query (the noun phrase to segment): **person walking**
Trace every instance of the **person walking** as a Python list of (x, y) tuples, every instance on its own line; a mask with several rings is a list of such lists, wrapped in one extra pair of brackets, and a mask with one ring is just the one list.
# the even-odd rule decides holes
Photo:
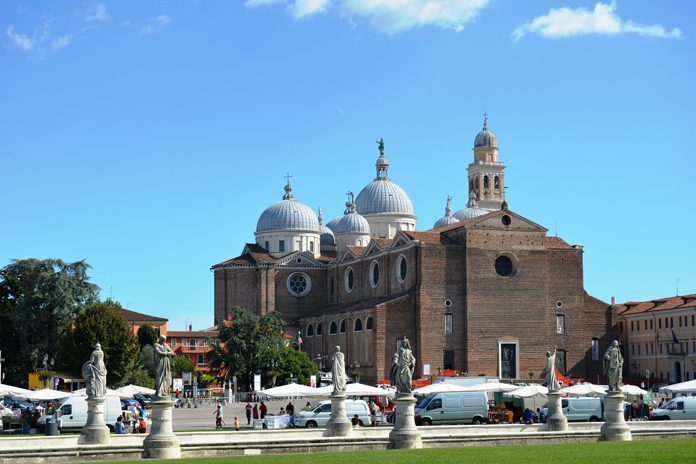
[(224, 421), (223, 416), (223, 410), (222, 405), (219, 401), (214, 412), (216, 420), (216, 430), (222, 430)]
[(247, 422), (247, 425), (251, 425), (252, 411), (252, 406), (248, 401), (245, 407), (245, 410)]
[(260, 409), (260, 418), (263, 419), (264, 419), (267, 413), (267, 407), (264, 402), (265, 401), (261, 401), (259, 411)]
[(253, 419), (259, 419), (259, 415), (258, 406), (257, 404), (254, 404), (253, 409), (252, 407)]
[(286, 412), (289, 416), (289, 424), (290, 428), (295, 426), (294, 407), (293, 403), (291, 401), (287, 404), (286, 408)]

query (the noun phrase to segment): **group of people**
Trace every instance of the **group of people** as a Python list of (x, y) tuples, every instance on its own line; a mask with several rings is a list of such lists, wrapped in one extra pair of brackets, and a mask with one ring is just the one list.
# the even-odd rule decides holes
[[(216, 430), (223, 430), (223, 425), (227, 425), (224, 419), (224, 415), (223, 402), (219, 400), (216, 405), (216, 409), (212, 412), (215, 416), (216, 426)], [(239, 419), (235, 415), (233, 422), (233, 424), (235, 431), (239, 431), (240, 425)]]
[[(138, 405), (132, 405), (129, 410), (130, 414), (131, 433), (137, 434), (138, 433), (147, 433), (147, 420), (148, 414), (145, 408)], [(114, 432), (117, 434), (127, 434), (128, 432), (126, 425), (126, 414), (125, 413), (119, 416), (114, 427)]]
[[(253, 419), (265, 419), (268, 414), (268, 408), (264, 401), (260, 401), (260, 405), (256, 403), (252, 406), (250, 402), (246, 402), (245, 411), (247, 421), (247, 425), (251, 425)], [(284, 408), (281, 406), (278, 414), (280, 416), (288, 414), (290, 423), (290, 427), (294, 427), (295, 423), (295, 409), (291, 400)]]
[(525, 411), (520, 419), (520, 423), (530, 424), (535, 423), (546, 423), (546, 417), (543, 411), (538, 407), (535, 412), (528, 408), (525, 408)]
[[(650, 416), (651, 406), (642, 401), (634, 400), (633, 403), (626, 402), (625, 407), (624, 414), (625, 420), (649, 420)], [(664, 400), (659, 404), (663, 405)]]

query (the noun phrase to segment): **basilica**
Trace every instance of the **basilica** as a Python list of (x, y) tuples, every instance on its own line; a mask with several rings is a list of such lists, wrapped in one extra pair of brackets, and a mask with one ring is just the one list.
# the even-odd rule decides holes
[(484, 375), (515, 379), (539, 378), (545, 365), (545, 352), (556, 347), (556, 367), (567, 376), (596, 379), (603, 369), (600, 356), (611, 341), (611, 306), (587, 294), (583, 282), (583, 248), (547, 234), (546, 228), (510, 210), (505, 200), (504, 163), (499, 160), (497, 140), (484, 119), (483, 128), (474, 138), (472, 162), (468, 166), (468, 204), (453, 214), (449, 197), (444, 216), (434, 224), (417, 229), (417, 216), (408, 194), (389, 175), (389, 163), (380, 140), (375, 178), (346, 203), (344, 214), (324, 224), (321, 210), (317, 213), (296, 198), (291, 183), (285, 185), (282, 199), (266, 208), (259, 217), (253, 242), (244, 245), (240, 255), (213, 266), (215, 324), (228, 318), (236, 306), (255, 313), (278, 311), (286, 322), (288, 332), (301, 341), (301, 348), (321, 365), (329, 366), (329, 355), (338, 344), (346, 354), (346, 365), (365, 382), (374, 382), (388, 377), (392, 356), (403, 339), (408, 337), (418, 362), (414, 378), (424, 378), (452, 371), (465, 375)]

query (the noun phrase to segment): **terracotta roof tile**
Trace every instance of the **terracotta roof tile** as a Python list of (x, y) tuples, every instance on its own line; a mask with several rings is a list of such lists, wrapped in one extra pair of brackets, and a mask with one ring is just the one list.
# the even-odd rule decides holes
[(169, 338), (173, 337), (178, 338), (192, 338), (209, 337), (214, 338), (218, 336), (218, 331), (202, 331), (204, 330), (196, 331), (175, 331), (167, 330), (167, 337)]
[(356, 257), (362, 256), (365, 252), (367, 249), (367, 247), (353, 246), (347, 246), (347, 248), (351, 250)]
[(679, 308), (687, 308), (696, 307), (696, 294), (692, 294), (688, 295), (685, 295), (639, 302), (632, 301), (617, 305), (617, 310), (619, 314), (623, 316), (656, 311), (664, 311)]
[(121, 316), (128, 322), (168, 322), (168, 319), (149, 315), (144, 314), (123, 308), (116, 307), (112, 307), (111, 310), (117, 314)]
[(376, 298), (366, 299), (355, 301), (326, 306), (309, 312), (302, 315), (303, 316), (297, 319), (303, 319), (320, 316), (326, 314), (335, 314), (361, 310), (373, 307), (380, 304), (387, 304), (406, 297), (410, 294), (406, 292), (399, 294)]
[(373, 238), (372, 241), (374, 242), (382, 249), (389, 247), (393, 241), (392, 239), (380, 238)]
[(569, 244), (561, 238), (556, 236), (546, 236), (545, 239), (545, 244), (547, 248), (558, 249), (574, 249), (574, 247)]

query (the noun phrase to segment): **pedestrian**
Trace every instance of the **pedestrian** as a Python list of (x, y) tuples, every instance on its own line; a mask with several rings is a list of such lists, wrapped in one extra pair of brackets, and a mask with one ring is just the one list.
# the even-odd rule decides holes
[(223, 416), (223, 410), (222, 405), (219, 401), (214, 412), (216, 420), (216, 430), (222, 430), (224, 421)]
[(286, 407), (286, 412), (289, 416), (289, 426), (294, 428), (295, 424), (294, 409), (294, 405), (290, 402), (289, 402)]
[(248, 401), (245, 407), (245, 410), (247, 422), (247, 426), (251, 424), (252, 410), (252, 406)]
[(259, 419), (258, 405), (256, 404), (255, 403), (252, 409), (253, 417), (253, 419)]
[(115, 433), (118, 434), (125, 434), (127, 433), (123, 422), (123, 417), (118, 415), (117, 420), (114, 429)]
[(312, 410), (311, 403), (308, 401), (303, 409), (305, 411), (310, 411)]
[(259, 411), (260, 409), (260, 418), (263, 419), (264, 419), (267, 413), (267, 407), (264, 402), (265, 401), (261, 401)]
[(238, 418), (238, 417), (235, 416), (234, 419), (234, 427), (235, 431), (239, 431), (240, 425)]

